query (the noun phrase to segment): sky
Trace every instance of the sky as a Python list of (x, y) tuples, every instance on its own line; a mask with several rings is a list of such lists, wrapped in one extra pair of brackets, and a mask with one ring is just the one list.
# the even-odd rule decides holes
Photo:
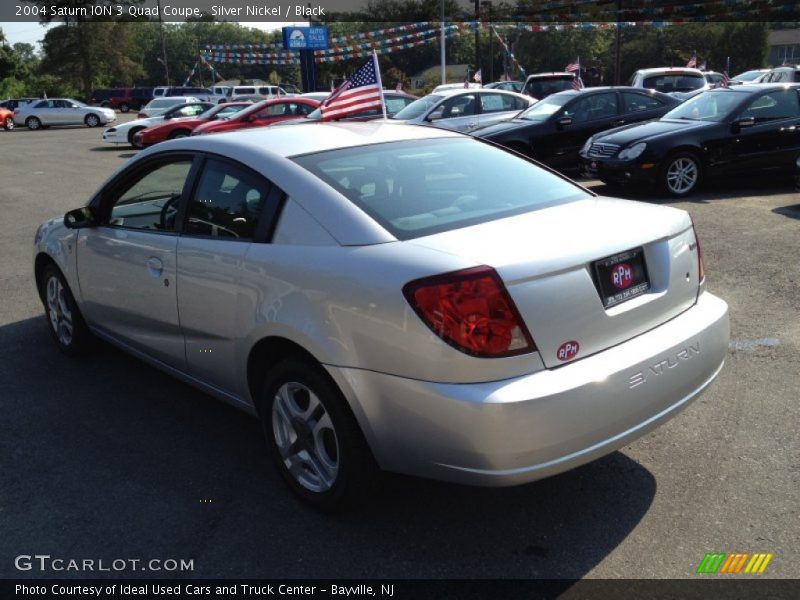
[[(0, 22), (0, 27), (5, 35), (9, 44), (14, 44), (19, 42), (23, 42), (32, 44), (38, 48), (37, 43), (42, 40), (47, 30), (51, 25), (43, 26), (34, 22)], [(251, 27), (268, 31), (279, 29), (285, 26), (296, 25), (308, 25), (308, 22), (285, 23), (279, 22), (245, 22), (241, 24), (246, 27)]]

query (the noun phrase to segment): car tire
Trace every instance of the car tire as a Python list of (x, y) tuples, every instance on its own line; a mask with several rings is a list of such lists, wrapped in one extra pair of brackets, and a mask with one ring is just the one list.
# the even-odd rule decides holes
[(681, 198), (693, 193), (699, 186), (703, 174), (701, 161), (697, 155), (688, 151), (681, 151), (668, 156), (663, 164), (660, 175), (661, 186), (670, 196)]
[(276, 466), (294, 493), (304, 501), (321, 510), (335, 510), (359, 504), (371, 495), (378, 469), (361, 431), (341, 392), (329, 375), (321, 366), (305, 359), (291, 358), (279, 362), (267, 373), (262, 388), (259, 409), (265, 437)]
[(119, 108), (122, 113), (127, 113), (129, 112), (131, 107), (128, 103), (124, 103), (120, 104)]
[(129, 131), (127, 138), (130, 145), (134, 148), (138, 149), (142, 149), (144, 147), (140, 144), (137, 145), (134, 139), (135, 134), (146, 128), (143, 127), (137, 127), (139, 128), (134, 128)]
[(77, 356), (85, 353), (92, 348), (93, 337), (80, 312), (69, 287), (61, 271), (52, 263), (43, 268), (39, 284), (49, 331), (59, 349), (68, 356)]
[(29, 130), (35, 131), (42, 129), (42, 124), (41, 120), (37, 117), (32, 116), (26, 119), (25, 123)]
[(174, 139), (178, 139), (188, 137), (191, 135), (191, 131), (184, 129), (180, 129), (172, 132), (167, 138), (171, 140)]
[(89, 127), (96, 127), (100, 125), (101, 121), (100, 117), (95, 114), (91, 113), (86, 116), (84, 120), (85, 124)]
[(5, 130), (9, 131), (13, 129), (15, 125), (14, 121), (12, 117), (7, 117), (4, 121), (3, 126)]

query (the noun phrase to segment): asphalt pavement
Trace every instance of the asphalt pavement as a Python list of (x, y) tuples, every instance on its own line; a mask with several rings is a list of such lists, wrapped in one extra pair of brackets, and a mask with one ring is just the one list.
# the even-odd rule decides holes
[(359, 510), (335, 515), (320, 514), (295, 501), (268, 461), (257, 421), (108, 346), (86, 359), (69, 359), (59, 353), (50, 339), (32, 277), (32, 239), (41, 220), (78, 207), (134, 150), (101, 144), (101, 129), (76, 128), (0, 131), (0, 258), (0, 578), (92, 575), (17, 570), (14, 557), (39, 553), (67, 559), (192, 559), (193, 572), (120, 572), (117, 577), (160, 576), (298, 578), (692, 578), (705, 552), (769, 552), (775, 555), (762, 577), (800, 578), (800, 260), (800, 197), (791, 181), (747, 180), (713, 184), (692, 199), (679, 202), (635, 191), (607, 189), (597, 181), (583, 182), (596, 191), (683, 208), (693, 215), (705, 255), (708, 289), (730, 304), (732, 345), (722, 374), (701, 399), (664, 426), (618, 452), (569, 473), (512, 489), (475, 489), (398, 476), (386, 476), (377, 497)]

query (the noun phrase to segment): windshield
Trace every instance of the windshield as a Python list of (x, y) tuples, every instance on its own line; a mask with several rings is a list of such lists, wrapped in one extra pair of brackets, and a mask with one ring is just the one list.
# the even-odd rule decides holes
[(295, 157), (294, 161), (341, 193), (398, 239), (404, 240), (530, 212), (549, 206), (589, 198), (589, 194), (574, 184), (513, 154), (470, 138), (451, 138), (405, 141), (369, 145), (323, 152)]
[(401, 120), (408, 120), (420, 117), (445, 97), (442, 95), (431, 94), (412, 102), (393, 116), (392, 119)]
[(555, 94), (548, 97), (545, 100), (541, 100), (514, 118), (535, 121), (543, 121), (556, 112), (567, 103), (570, 99), (574, 97), (572, 94), (566, 95)]
[(741, 99), (741, 95), (731, 91), (714, 91), (702, 93), (690, 99), (664, 115), (663, 119), (677, 119), (721, 122), (733, 111)]
[(673, 92), (685, 92), (690, 91), (704, 87), (707, 83), (705, 78), (702, 74), (690, 73), (680, 73), (676, 74), (667, 74), (648, 77), (643, 80), (643, 87), (666, 93)]
[(224, 118), (233, 114), (245, 108), (245, 104), (241, 106), (237, 105), (227, 105), (223, 104), (221, 105), (213, 106), (200, 114), (196, 117), (199, 119)]
[(732, 81), (752, 81), (764, 74), (764, 71), (752, 70), (753, 71), (748, 71), (740, 74), (732, 78)]

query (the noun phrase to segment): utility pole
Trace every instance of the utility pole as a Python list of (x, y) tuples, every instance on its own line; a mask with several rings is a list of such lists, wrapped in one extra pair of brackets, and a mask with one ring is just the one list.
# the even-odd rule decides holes
[(492, 2), (488, 0), (484, 0), (481, 4), (481, 6), (486, 8), (488, 12), (487, 17), (487, 23), (489, 38), (489, 72), (488, 74), (490, 82), (494, 81), (493, 67), (494, 63), (494, 56), (493, 39), (494, 39), (492, 27)]
[(617, 22), (615, 42), (615, 62), (614, 85), (620, 85), (621, 77), (621, 17), (620, 19), (621, 11), (621, 0), (617, 0)]
[(440, 52), (441, 74), (441, 83), (446, 84), (446, 53), (445, 18), (445, 7), (444, 0), (440, 0)]
[(480, 0), (474, 0), (475, 20), (475, 70), (476, 74), (480, 67)]
[(166, 83), (168, 87), (170, 85), (170, 81), (168, 64), (167, 57), (165, 41), (163, 28), (163, 24), (160, 0), (157, 0), (157, 6), (159, 22), (160, 41), (161, 45), (162, 53), (162, 57), (159, 61), (163, 63), (165, 69)]

